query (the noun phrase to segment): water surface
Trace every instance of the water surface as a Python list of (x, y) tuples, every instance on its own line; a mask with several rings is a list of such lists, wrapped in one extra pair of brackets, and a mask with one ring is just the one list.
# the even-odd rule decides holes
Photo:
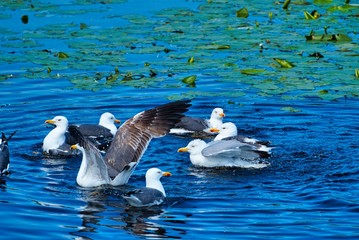
[[(13, 3), (9, 1), (0, 4), (4, 10), (0, 16), (4, 34), (0, 37), (0, 96), (1, 130), (8, 135), (15, 130), (19, 130), (10, 143), (11, 155), (11, 174), (0, 178), (1, 239), (134, 239), (142, 238), (271, 239), (278, 238), (299, 239), (354, 239), (359, 237), (358, 166), (358, 82), (353, 73), (358, 59), (357, 32), (352, 26), (358, 23), (356, 7), (342, 12), (329, 10), (338, 3), (316, 1), (303, 5), (291, 4), (288, 11), (282, 10), (282, 6), (275, 3), (264, 4), (260, 1), (234, 3), (225, 1), (158, 1), (154, 4), (144, 1), (105, 1), (98, 3), (87, 1), (65, 1), (61, 6), (38, 1)], [(64, 115), (73, 123), (96, 123), (103, 112), (108, 111), (123, 121), (144, 110), (175, 99), (193, 99), (188, 115), (207, 118), (214, 107), (223, 107), (226, 114), (225, 121), (234, 121), (242, 134), (271, 141), (275, 147), (270, 167), (261, 170), (223, 169), (205, 169), (192, 166), (187, 154), (177, 153), (177, 149), (186, 145), (191, 139), (167, 136), (152, 141), (127, 186), (81, 189), (75, 181), (81, 158), (49, 159), (41, 153), (42, 140), (51, 129), (43, 123), (57, 115)], [(144, 173), (151, 167), (158, 167), (173, 174), (170, 178), (162, 179), (168, 198), (164, 205), (148, 209), (130, 209), (121, 197), (122, 192), (145, 185)], [(313, 28), (319, 35), (328, 24), (333, 34), (339, 31), (353, 39), (346, 42), (306, 42), (305, 37)], [(322, 13), (321, 19), (306, 21), (302, 12), (314, 9)], [(281, 68), (272, 57), (282, 58), (294, 62), (296, 66), (290, 69)], [(243, 7), (248, 7), (250, 15), (247, 19), (236, 18), (235, 11)], [(198, 76), (194, 86), (189, 86), (180, 80), (191, 75)], [(308, 57), (312, 52), (321, 52), (325, 58), (319, 59)], [(261, 69), (254, 75), (243, 74), (244, 69)], [(29, 15), (29, 24), (23, 24), (20, 20), (23, 15)], [(70, 58), (58, 59), (59, 51), (68, 54)], [(189, 57), (195, 57), (194, 65), (187, 62)], [(261, 52), (258, 43), (264, 43), (265, 49)], [(268, 12), (273, 12), (273, 19), (269, 22)], [(150, 69), (158, 74), (151, 76)], [(130, 73), (134, 77), (125, 79)]]

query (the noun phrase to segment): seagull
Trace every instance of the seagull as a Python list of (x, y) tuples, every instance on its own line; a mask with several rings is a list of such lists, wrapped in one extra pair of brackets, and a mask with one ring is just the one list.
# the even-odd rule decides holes
[(159, 205), (165, 200), (166, 194), (160, 179), (163, 176), (171, 176), (171, 172), (164, 172), (157, 168), (150, 168), (146, 173), (146, 187), (134, 190), (126, 193), (122, 196), (131, 206), (138, 207), (146, 207), (150, 206)]
[(10, 155), (8, 146), (8, 142), (13, 136), (16, 132), (15, 130), (7, 139), (4, 133), (2, 133), (2, 136), (0, 140), (0, 175), (7, 174), (9, 174), (10, 160)]
[(78, 149), (83, 153), (82, 162), (76, 180), (78, 185), (84, 187), (94, 187), (106, 184), (115, 186), (127, 184), (129, 179), (139, 162), (152, 138), (158, 138), (166, 135), (172, 127), (176, 124), (191, 105), (188, 100), (183, 100), (169, 103), (141, 112), (126, 121), (122, 125), (117, 131), (115, 136), (104, 158), (91, 140), (86, 139), (75, 125), (69, 127), (70, 134), (75, 138), (77, 143), (71, 146), (72, 149)]
[(221, 140), (213, 141), (207, 144), (206, 142), (200, 139), (195, 139), (190, 142), (186, 147), (179, 148), (178, 152), (190, 152), (190, 160), (193, 165), (201, 167), (206, 167), (210, 168), (215, 167), (229, 167), (252, 168), (263, 168), (271, 165), (267, 162), (262, 160), (262, 158), (267, 158), (270, 156), (270, 152), (260, 150), (253, 144), (244, 143), (236, 140)]
[(210, 119), (195, 118), (187, 116), (182, 117), (180, 122), (176, 124), (174, 128), (171, 129), (170, 133), (172, 134), (181, 135), (185, 135), (192, 134), (201, 136), (202, 135), (212, 135), (216, 133), (210, 132), (210, 128), (220, 128), (223, 123), (223, 119), (225, 116), (224, 112), (222, 108), (216, 108), (212, 111)]
[[(44, 153), (51, 155), (73, 156), (78, 154), (78, 152), (70, 150), (70, 146), (76, 143), (73, 138), (68, 131), (69, 123), (67, 118), (63, 116), (57, 116), (50, 120), (46, 120), (45, 123), (55, 125), (55, 128), (47, 134), (43, 141), (43, 149)], [(101, 150), (106, 150), (110, 144), (117, 130), (115, 123), (121, 122), (115, 118), (113, 114), (106, 112), (101, 115), (100, 119), (99, 124), (84, 124), (76, 125), (85, 137), (89, 138), (94, 141), (97, 147)]]
[(117, 127), (116, 127), (115, 123), (118, 123), (118, 125), (121, 121), (117, 119), (116, 119), (114, 115), (108, 112), (106, 112), (102, 114), (99, 121), (99, 125), (100, 125), (110, 130), (110, 131), (113, 136), (115, 135), (117, 131)]
[(76, 125), (83, 135), (91, 139), (96, 143), (97, 147), (101, 150), (105, 150), (108, 148), (112, 141), (117, 131), (117, 127), (116, 127), (115, 123), (120, 123), (120, 120), (116, 119), (114, 115), (108, 112), (106, 112), (101, 115), (100, 119), (99, 124), (78, 124)]
[(56, 156), (56, 155), (71, 156), (75, 153), (69, 149), (72, 143), (73, 145), (73, 140), (67, 131), (68, 127), (68, 121), (66, 117), (62, 116), (57, 116), (50, 120), (46, 120), (45, 123), (50, 124), (55, 126), (55, 128), (49, 132), (45, 138), (44, 137), (42, 148), (44, 153), (49, 155)]
[(269, 152), (272, 148), (268, 147), (270, 143), (271, 142), (259, 140), (252, 138), (247, 137), (240, 135), (236, 135), (239, 133), (235, 124), (231, 122), (226, 122), (219, 128), (211, 128), (210, 131), (218, 133), (214, 139), (214, 141), (223, 140), (236, 140), (240, 142), (252, 144), (255, 144), (258, 149), (262, 151), (266, 151)]

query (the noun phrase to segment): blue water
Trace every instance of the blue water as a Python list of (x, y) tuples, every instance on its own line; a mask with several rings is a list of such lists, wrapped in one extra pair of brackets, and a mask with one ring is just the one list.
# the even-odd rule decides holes
[[(81, 158), (55, 159), (46, 158), (41, 152), (42, 140), (51, 129), (43, 123), (57, 115), (65, 115), (71, 123), (96, 123), (103, 112), (110, 111), (122, 122), (143, 110), (168, 102), (175, 96), (194, 91), (212, 93), (238, 91), (244, 86), (240, 83), (218, 81), (218, 76), (203, 76), (194, 89), (184, 85), (180, 87), (168, 80), (174, 87), (164, 87), (157, 83), (142, 89), (124, 85), (92, 91), (79, 89), (62, 74), (57, 78), (27, 78), (21, 75), (21, 64), (11, 63), (0, 66), (1, 75), (11, 74), (15, 75), (0, 81), (0, 109), (1, 119), (0, 130), (8, 135), (15, 130), (19, 130), (10, 142), (11, 160), (11, 175), (0, 177), (1, 239), (138, 239), (143, 238), (204, 239), (355, 239), (359, 238), (359, 165), (358, 114), (359, 102), (357, 97), (341, 98), (335, 101), (328, 101), (315, 97), (296, 100), (283, 100), (280, 95), (268, 97), (254, 94), (255, 90), (248, 88), (243, 96), (207, 95), (194, 97), (188, 115), (207, 118), (214, 107), (223, 107), (226, 114), (225, 121), (234, 121), (242, 134), (271, 141), (274, 147), (270, 168), (259, 170), (224, 169), (212, 170), (192, 167), (187, 154), (177, 153), (178, 148), (186, 146), (190, 139), (171, 136), (153, 139), (127, 186), (84, 189), (78, 186), (75, 181)], [(145, 172), (152, 167), (158, 167), (173, 174), (171, 178), (162, 179), (168, 197), (164, 205), (148, 209), (138, 209), (128, 208), (121, 196), (124, 191), (143, 186)], [(123, 3), (123, 10), (133, 14), (151, 14), (152, 10), (170, 5), (168, 1), (160, 1), (165, 5), (159, 6), (147, 4), (141, 8), (133, 8), (134, 1)], [(199, 2), (174, 1), (175, 6), (197, 9)], [(282, 110), (289, 105), (300, 112), (293, 112)], [(67, 74), (77, 72), (69, 69)], [(13, 14), (22, 16), (17, 10)], [(139, 56), (139, 61), (146, 61)], [(7, 23), (11, 20), (1, 20)]]

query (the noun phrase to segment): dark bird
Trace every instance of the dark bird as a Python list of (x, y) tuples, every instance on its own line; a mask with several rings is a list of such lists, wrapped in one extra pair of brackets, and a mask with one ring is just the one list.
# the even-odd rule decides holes
[(10, 154), (8, 144), (9, 141), (13, 136), (16, 132), (15, 130), (7, 139), (4, 133), (2, 133), (2, 136), (0, 140), (0, 173), (1, 175), (5, 174), (9, 174), (10, 160)]

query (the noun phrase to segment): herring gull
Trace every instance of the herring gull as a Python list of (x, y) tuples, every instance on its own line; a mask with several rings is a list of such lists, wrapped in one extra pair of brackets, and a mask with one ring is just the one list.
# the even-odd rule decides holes
[(190, 160), (193, 165), (203, 167), (228, 167), (251, 168), (263, 168), (268, 166), (271, 164), (268, 162), (262, 159), (270, 157), (270, 152), (266, 151), (262, 151), (257, 147), (253, 144), (246, 143), (235, 140), (219, 140), (208, 143), (204, 141), (199, 139), (195, 139), (190, 142), (186, 147), (179, 148), (178, 152), (190, 152)]
[(46, 120), (45, 123), (50, 124), (55, 126), (55, 128), (50, 131), (44, 139), (43, 142), (42, 148), (44, 153), (47, 154), (54, 156), (60, 156), (58, 155), (67, 156), (71, 156), (75, 153), (69, 149), (72, 143), (73, 145), (73, 141), (70, 135), (67, 131), (68, 127), (68, 121), (66, 117), (62, 116), (57, 116), (50, 120)]
[[(63, 116), (57, 116), (50, 120), (46, 120), (45, 123), (55, 125), (55, 128), (47, 134), (43, 141), (43, 149), (44, 153), (55, 156), (57, 155), (62, 156), (69, 156), (76, 155), (79, 153), (70, 150), (70, 146), (76, 143), (73, 138), (68, 131), (69, 123), (67, 118)], [(76, 125), (83, 135), (88, 138), (91, 139), (100, 150), (104, 150), (108, 148), (117, 130), (115, 123), (121, 122), (115, 118), (113, 114), (106, 112), (101, 115), (100, 119), (99, 124), (80, 124)]]
[(211, 133), (210, 128), (220, 128), (223, 123), (223, 117), (226, 117), (222, 108), (215, 108), (212, 112), (210, 118), (211, 119), (195, 118), (187, 116), (182, 117), (180, 122), (177, 123), (174, 128), (172, 128), (170, 132), (171, 134), (182, 135), (188, 135), (203, 136), (213, 135), (216, 134), (212, 132)]
[(69, 129), (70, 134), (75, 137), (77, 143), (70, 148), (80, 149), (83, 155), (81, 165), (77, 177), (77, 184), (84, 187), (94, 187), (106, 184), (117, 186), (126, 184), (139, 162), (152, 138), (158, 138), (166, 135), (172, 127), (176, 124), (191, 105), (188, 100), (183, 100), (169, 103), (155, 107), (149, 110), (142, 111), (126, 121), (122, 125), (118, 130), (104, 158), (93, 143), (84, 137), (76, 126), (70, 126)]
[(258, 140), (253, 138), (247, 137), (240, 135), (238, 135), (238, 131), (236, 126), (234, 123), (230, 122), (226, 122), (219, 128), (211, 128), (210, 131), (218, 133), (214, 139), (214, 141), (221, 140), (237, 140), (237, 141), (246, 143), (255, 144), (259, 150), (270, 151), (271, 149), (269, 146), (270, 142), (268, 141)]
[(120, 123), (120, 120), (116, 119), (114, 115), (108, 112), (106, 112), (101, 115), (100, 120), (98, 124), (75, 124), (84, 136), (93, 140), (99, 149), (104, 151), (108, 148), (112, 141), (117, 131), (117, 127), (116, 127), (115, 123)]
[(138, 207), (147, 207), (156, 205), (160, 205), (165, 199), (166, 195), (164, 188), (160, 180), (162, 176), (171, 176), (171, 172), (164, 172), (157, 168), (150, 168), (146, 173), (146, 187), (141, 188), (130, 191), (126, 193), (122, 196), (131, 206)]

